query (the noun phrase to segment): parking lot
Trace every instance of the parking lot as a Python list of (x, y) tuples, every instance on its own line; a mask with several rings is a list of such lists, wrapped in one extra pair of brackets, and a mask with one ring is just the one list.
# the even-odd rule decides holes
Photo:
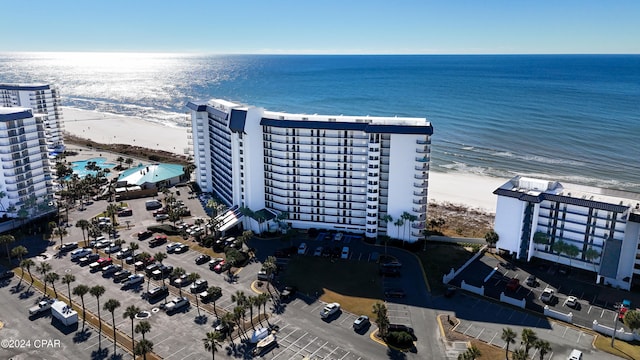
[[(574, 269), (569, 273), (560, 273), (554, 264), (538, 260), (531, 263), (516, 263), (508, 262), (491, 254), (487, 254), (472, 263), (450, 283), (459, 287), (463, 279), (466, 283), (476, 286), (484, 286), (486, 296), (498, 299), (502, 291), (508, 296), (518, 299), (526, 299), (526, 308), (542, 314), (545, 306), (562, 313), (573, 313), (573, 324), (591, 328), (594, 319), (611, 328), (617, 315), (617, 305), (624, 299), (633, 299), (632, 304), (639, 304), (638, 294), (605, 287), (591, 283), (593, 274)], [(555, 294), (550, 302), (543, 302), (540, 297), (544, 289), (552, 289)], [(519, 279), (519, 286), (513, 291), (505, 288), (510, 279)], [(577, 305), (573, 307), (567, 306), (567, 299), (570, 295), (577, 298)], [(536, 278), (534, 286), (526, 285), (526, 279), (533, 274)], [(625, 327), (623, 323), (619, 321), (615, 328)]]

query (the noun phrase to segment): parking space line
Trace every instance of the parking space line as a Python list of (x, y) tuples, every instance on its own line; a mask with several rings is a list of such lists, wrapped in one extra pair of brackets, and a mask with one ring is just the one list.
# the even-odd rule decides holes
[(581, 331), (578, 333), (578, 337), (576, 342), (578, 343), (580, 342), (580, 338), (585, 334)]
[(510, 317), (509, 315), (508, 320), (512, 320), (511, 319), (514, 315), (516, 312), (514, 311), (512, 311)]
[(479, 339), (480, 335), (484, 332), (485, 328), (483, 327), (480, 331), (476, 337), (476, 339)]
[(349, 353), (350, 355), (350, 353), (348, 350), (343, 357), (339, 359), (341, 360), (345, 358)]
[(492, 344), (493, 341), (497, 335), (497, 331), (495, 334), (494, 332), (494, 335), (489, 342), (489, 344)]
[(463, 335), (466, 335), (467, 331), (474, 325), (472, 324), (470, 324), (467, 329), (463, 332)]
[(602, 309), (602, 311), (600, 317), (602, 318), (604, 316), (605, 310), (606, 309)]
[(592, 311), (593, 306), (589, 306), (589, 308), (587, 312), (587, 314), (590, 314), (591, 309)]
[(186, 347), (187, 346), (183, 347), (177, 351), (164, 358), (165, 359), (171, 358), (173, 355), (177, 354), (186, 348)]
[(564, 338), (568, 329), (568, 327), (565, 327), (562, 337)]

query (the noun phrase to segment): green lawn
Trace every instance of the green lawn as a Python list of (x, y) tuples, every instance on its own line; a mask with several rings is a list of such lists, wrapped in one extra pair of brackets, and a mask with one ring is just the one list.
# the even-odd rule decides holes
[(356, 314), (364, 314), (373, 318), (371, 311), (374, 303), (381, 301), (383, 293), (381, 279), (378, 273), (378, 265), (374, 263), (337, 260), (332, 261), (325, 258), (303, 256), (292, 258), (283, 277), (284, 284), (297, 286), (298, 291), (313, 297), (317, 294), (322, 301), (340, 303), (342, 308)]

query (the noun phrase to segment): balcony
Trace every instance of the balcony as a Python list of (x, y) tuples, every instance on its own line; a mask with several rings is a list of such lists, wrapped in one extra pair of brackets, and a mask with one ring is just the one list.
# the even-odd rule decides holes
[(425, 198), (421, 199), (415, 199), (413, 200), (413, 204), (424, 205), (428, 204), (427, 203), (427, 199)]
[(425, 191), (414, 191), (413, 194), (415, 196), (427, 196), (427, 192)]
[(414, 229), (421, 229), (419, 230), (425, 229), (425, 225), (424, 222), (417, 222), (415, 223), (414, 223), (410, 226)]
[(427, 163), (423, 163), (425, 164), (415, 166), (415, 170), (424, 171), (428, 171), (429, 169), (429, 164)]
[(421, 189), (427, 187), (427, 182), (417, 182), (419, 183), (415, 183), (412, 185), (416, 188), (420, 188)]
[(426, 212), (427, 209), (426, 206), (422, 206), (420, 207), (414, 207), (413, 206), (412, 211), (418, 213), (422, 213)]
[(415, 180), (416, 179), (420, 179), (425, 180), (429, 178), (429, 177), (428, 173), (424, 173), (422, 174), (418, 174), (414, 175)]
[(416, 140), (416, 144), (423, 145), (427, 145), (431, 144), (430, 140), (418, 139)]
[(420, 147), (416, 148), (416, 153), (426, 153), (426, 154), (430, 153), (430, 148), (425, 146), (426, 147)]

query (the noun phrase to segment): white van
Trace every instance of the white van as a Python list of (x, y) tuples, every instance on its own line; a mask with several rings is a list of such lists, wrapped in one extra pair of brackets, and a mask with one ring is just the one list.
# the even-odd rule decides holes
[(93, 252), (89, 249), (83, 248), (79, 249), (77, 249), (72, 251), (70, 256), (71, 260), (79, 260), (79, 259), (88, 255), (92, 253)]
[(573, 349), (568, 358), (568, 360), (581, 360), (582, 358), (582, 352), (576, 349)]

